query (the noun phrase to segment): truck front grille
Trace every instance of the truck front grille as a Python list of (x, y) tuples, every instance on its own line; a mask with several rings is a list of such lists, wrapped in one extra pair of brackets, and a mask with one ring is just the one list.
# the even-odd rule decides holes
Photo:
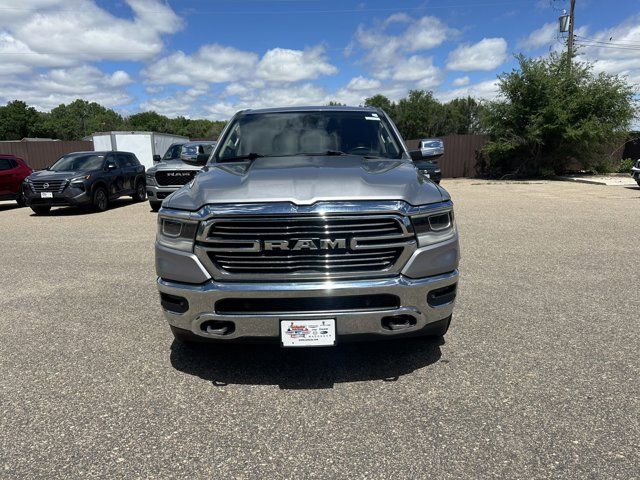
[(323, 278), (337, 276), (379, 275), (392, 272), (402, 256), (415, 246), (414, 236), (400, 216), (388, 215), (371, 215), (367, 216), (309, 216), (276, 218), (272, 217), (212, 220), (206, 226), (197, 248), (206, 255), (207, 262), (214, 270), (213, 275), (219, 277), (245, 279), (280, 279), (292, 276), (296, 278)]
[(178, 170), (174, 171), (157, 171), (155, 174), (155, 178), (158, 185), (163, 186), (181, 186), (186, 184), (192, 180), (196, 176), (199, 171), (195, 170)]
[(32, 189), (36, 192), (54, 192), (59, 193), (63, 191), (67, 183), (67, 180), (34, 180), (31, 184)]

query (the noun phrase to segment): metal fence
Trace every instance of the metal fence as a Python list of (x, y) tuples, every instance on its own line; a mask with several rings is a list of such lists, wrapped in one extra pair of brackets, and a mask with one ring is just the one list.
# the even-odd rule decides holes
[(93, 141), (2, 141), (0, 144), (0, 154), (11, 154), (22, 158), (35, 170), (41, 170), (51, 165), (61, 156), (67, 153), (78, 151), (89, 151), (93, 150)]
[[(477, 153), (487, 141), (489, 137), (482, 135), (447, 135), (449, 136), (437, 137), (442, 139), (445, 147), (445, 154), (437, 160), (438, 164), (441, 168), (443, 178), (470, 177), (475, 177), (477, 173), (476, 171)], [(412, 150), (417, 149), (420, 140), (406, 140), (407, 147)]]

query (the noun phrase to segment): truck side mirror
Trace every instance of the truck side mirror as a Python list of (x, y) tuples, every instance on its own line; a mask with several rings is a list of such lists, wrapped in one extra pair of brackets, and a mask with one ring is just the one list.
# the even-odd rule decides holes
[(204, 153), (202, 154), (198, 154), (196, 160), (198, 164), (206, 164), (209, 158), (209, 154)]
[(109, 161), (106, 166), (106, 170), (109, 171), (115, 170), (117, 167), (116, 163), (111, 161)]
[(161, 161), (161, 156), (157, 154), (153, 155), (153, 162), (156, 163), (160, 163)]

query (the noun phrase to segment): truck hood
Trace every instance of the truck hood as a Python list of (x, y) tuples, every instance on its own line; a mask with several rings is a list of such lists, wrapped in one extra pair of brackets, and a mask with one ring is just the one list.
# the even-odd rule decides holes
[(300, 205), (309, 205), (321, 201), (344, 201), (401, 200), (413, 205), (423, 205), (448, 200), (449, 196), (445, 191), (430, 181), (423, 178), (410, 160), (372, 159), (350, 156), (305, 156), (260, 158), (253, 161), (216, 164), (196, 176), (194, 180), (167, 198), (164, 203), (169, 208), (195, 211), (208, 204), (226, 204), (288, 202)]
[(158, 171), (177, 171), (186, 170), (191, 171), (196, 170), (200, 170), (204, 167), (201, 165), (197, 165), (186, 163), (180, 160), (172, 160), (168, 161), (164, 161), (160, 163), (155, 165), (147, 170), (147, 173), (154, 173)]

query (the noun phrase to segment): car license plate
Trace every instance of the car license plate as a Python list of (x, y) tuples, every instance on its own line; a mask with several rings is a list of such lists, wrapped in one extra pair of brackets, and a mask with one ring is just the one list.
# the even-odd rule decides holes
[(53, 198), (53, 193), (51, 192), (41, 192), (41, 198)]
[(282, 320), (280, 324), (281, 328), (281, 339), (283, 347), (301, 347), (330, 346), (335, 345), (336, 340), (335, 325), (335, 319), (319, 319), (315, 320)]

